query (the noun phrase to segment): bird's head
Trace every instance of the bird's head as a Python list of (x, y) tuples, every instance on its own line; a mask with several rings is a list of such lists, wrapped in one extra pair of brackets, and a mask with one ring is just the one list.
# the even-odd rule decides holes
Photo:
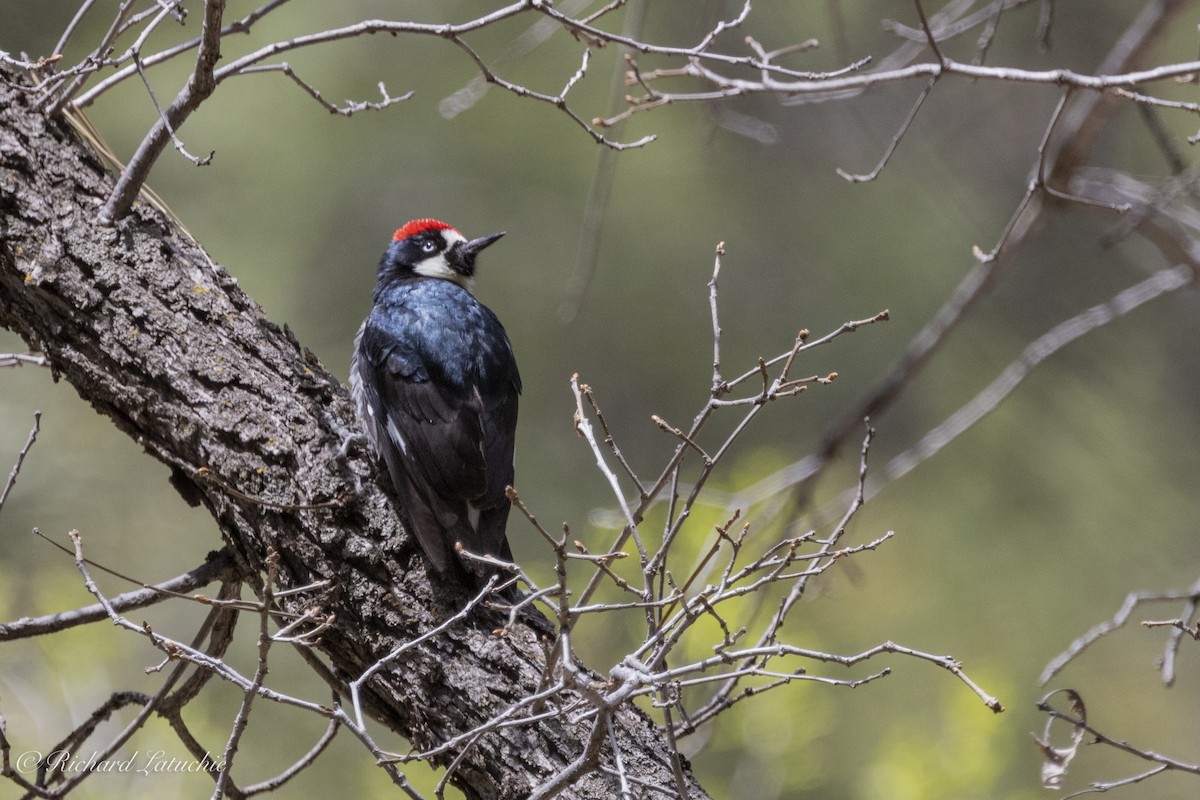
[(407, 223), (396, 231), (380, 265), (379, 276), (381, 280), (390, 277), (401, 278), (415, 275), (452, 281), (469, 290), (472, 286), (477, 253), (503, 236), (503, 232), (469, 240), (451, 225), (432, 219), (418, 219)]

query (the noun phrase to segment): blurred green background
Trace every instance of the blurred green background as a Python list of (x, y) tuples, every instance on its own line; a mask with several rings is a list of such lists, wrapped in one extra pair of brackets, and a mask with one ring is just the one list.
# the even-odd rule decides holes
[[(592, 385), (621, 447), (643, 477), (657, 473), (675, 443), (651, 423), (651, 413), (684, 426), (704, 404), (712, 370), (707, 284), (717, 241), (727, 242), (720, 292), (725, 370), (733, 376), (788, 348), (799, 327), (819, 334), (889, 307), (893, 318), (805, 356), (795, 373), (839, 372), (838, 382), (769, 408), (741, 440), (712, 488), (733, 492), (808, 454), (823, 430), (874, 383), (972, 265), (973, 244), (990, 251), (1025, 189), (1058, 91), (1055, 87), (943, 79), (878, 181), (853, 186), (834, 173), (872, 169), (924, 83), (892, 84), (844, 101), (786, 106), (767, 96), (635, 115), (621, 138), (659, 137), (649, 146), (619, 154), (594, 277), (573, 319), (560, 317), (576, 267), (585, 205), (601, 150), (561, 112), (492, 88), (476, 106), (448, 119), (438, 105), (478, 74), (462, 51), (437, 38), (374, 36), (291, 53), (286, 60), (331, 101), (378, 99), (377, 82), (413, 99), (384, 111), (335, 118), (279, 74), (231, 78), (179, 131), (191, 153), (217, 152), (211, 166), (200, 169), (168, 150), (149, 181), (197, 239), (279, 323), (286, 323), (337, 377), (346, 379), (353, 334), (368, 308), (375, 266), (394, 228), (416, 216), (442, 217), (471, 237), (505, 229), (509, 235), (483, 257), (476, 291), (509, 328), (525, 381), (518, 450), (518, 490), (549, 527), (563, 521), (596, 551), (607, 547), (612, 497), (572, 425), (571, 374)], [(878, 658), (853, 676), (892, 666), (892, 676), (855, 690), (799, 683), (742, 704), (691, 742), (700, 779), (715, 798), (1031, 798), (1044, 796), (1030, 731), (1041, 731), (1036, 678), (1048, 660), (1118, 607), (1128, 590), (1184, 588), (1197, 578), (1196, 503), (1200, 316), (1193, 289), (1156, 301), (1051, 358), (993, 415), (867, 504), (846, 541), (859, 544), (894, 529), (896, 538), (818, 583), (787, 628), (794, 644), (852, 654), (886, 640), (954, 657), (1009, 710), (994, 716), (952, 676), (914, 659)], [(188, 570), (220, 542), (214, 522), (173, 493), (165, 470), (45, 370), (27, 367), (0, 374), (0, 468), (6, 474), (40, 408), (43, 428), (0, 518), (0, 619), (43, 614), (90, 603), (70, 558), (29, 533), (35, 527), (57, 540), (80, 528), (91, 558), (151, 582)], [(877, 426), (875, 464), (901, 451), (990, 382), (1037, 335), (1165, 264), (1137, 238), (1102, 247), (1112, 216), (1070, 207), (1051, 212), (1012, 257), (1009, 275)], [(48, 748), (116, 690), (154, 691), (159, 655), (139, 639), (102, 623), (44, 640), (0, 645), (0, 708), (15, 752)], [(1186, 643), (1175, 688), (1162, 689), (1154, 667), (1166, 635), (1132, 626), (1091, 649), (1052, 685), (1077, 687), (1102, 731), (1193, 763), (1200, 761), (1200, 659)], [(823, 47), (790, 58), (789, 66), (820, 71), (894, 48), (880, 13), (917, 23), (910, 4), (813, 2), (756, 5), (745, 28), (727, 35), (726, 49), (740, 54), (747, 33), (771, 48), (816, 37)], [(1004, 15), (988, 63), (1092, 71), (1142, 4), (1097, 0), (1057, 6), (1050, 51), (1036, 48), (1036, 3)], [(289, 6), (223, 48), (225, 61), (264, 43), (367, 18), (466, 21), (491, 3), (350, 1)], [(268, 777), (304, 753), (324, 728), (317, 720), (259, 703), (242, 747), (243, 782)], [(330, 754), (279, 796), (382, 795), (392, 789), (361, 746), (342, 735)], [(79, 4), (74, 0), (6, 0), (0, 8), (0, 50), (47, 54)], [(1134, 107), (1116, 105), (1091, 161), (1153, 180), (1167, 169)], [(117, 154), (127, 159), (156, 115), (143, 86), (133, 79), (86, 111)], [(643, 38), (687, 46), (741, 3), (652, 3)], [(504, 77), (555, 94), (579, 65), (579, 44), (560, 31), (526, 57), (506, 64)], [(197, 796), (212, 786), (194, 775), (95, 775), (77, 798)], [(187, 715), (198, 737), (219, 753), (240, 697), (215, 681)], [(570, 102), (584, 119), (605, 114), (619, 52), (599, 49)], [(1074, 763), (1066, 787), (1138, 773), (1144, 764), (1092, 747)], [(1155, 45), (1144, 66), (1196, 57), (1195, 8)], [(526, 16), (470, 36), (469, 42), (493, 62), (535, 19)], [(519, 561), (545, 580), (550, 556), (515, 514), (509, 532)], [(135, 615), (184, 637), (203, 612), (176, 603)], [(1126, 791), (1142, 799), (1196, 796), (1197, 781), (1168, 775)], [(326, 697), (295, 658), (271, 668), (278, 688)], [(128, 749), (186, 755), (161, 721), (141, 732)], [(583, 645), (601, 672), (620, 656), (621, 633), (599, 631)], [(85, 18), (65, 64), (108, 25), (116, 3), (102, 3)], [(182, 60), (149, 73), (161, 103), (174, 96), (189, 66)], [(856, 455), (828, 475), (816, 495), (827, 500), (849, 486)], [(1163, 116), (1180, 149), (1195, 117)], [(1161, 94), (1196, 101), (1193, 86), (1155, 86)], [(976, 33), (946, 48), (969, 61)], [(1134, 615), (1134, 621), (1178, 615), (1169, 605)], [(24, 350), (18, 337), (0, 332), (0, 352)], [(812, 665), (811, 672), (851, 678), (841, 667)], [(227, 20), (256, 6), (231, 1)], [(427, 790), (436, 779), (415, 770), (414, 781)], [(249, 647), (233, 662), (253, 670)], [(198, 2), (184, 34), (199, 29)], [(182, 35), (164, 27), (160, 44)]]

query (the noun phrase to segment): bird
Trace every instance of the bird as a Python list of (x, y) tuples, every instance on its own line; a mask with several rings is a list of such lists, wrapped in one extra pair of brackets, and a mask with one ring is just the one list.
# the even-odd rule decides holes
[(423, 217), (397, 228), (380, 262), (370, 312), (356, 334), (351, 367), (351, 393), (370, 450), (386, 468), (397, 497), (401, 521), (416, 538), (428, 561), (439, 574), (455, 573), (479, 584), (498, 572), (474, 561), (469, 565), (458, 555), (458, 548), (508, 562), (514, 561), (505, 530), (511, 504), (507, 492), (514, 480), (514, 450), (521, 380), (510, 340), (497, 315), (472, 295), (477, 255), (506, 234), (502, 232), (470, 240), (448, 223)]

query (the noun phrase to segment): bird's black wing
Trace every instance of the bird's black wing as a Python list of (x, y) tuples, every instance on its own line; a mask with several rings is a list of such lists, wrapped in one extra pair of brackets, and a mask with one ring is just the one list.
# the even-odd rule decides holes
[(513, 446), (519, 385), (510, 350), (506, 352), (512, 375), (506, 382), (480, 387), (481, 378), (510, 371), (493, 369), (466, 382), (449, 379), (436, 359), (431, 359), (420, 337), (397, 336), (398, 321), (393, 317), (386, 327), (369, 318), (361, 335), (357, 367), (365, 401), (374, 420), (368, 420), (368, 431), (374, 425), (373, 443), (378, 455), (385, 461), (413, 532), (437, 570), (444, 571), (452, 562), (456, 542), (470, 551), (512, 560), (504, 532), (509, 506), (503, 490), (513, 479)]

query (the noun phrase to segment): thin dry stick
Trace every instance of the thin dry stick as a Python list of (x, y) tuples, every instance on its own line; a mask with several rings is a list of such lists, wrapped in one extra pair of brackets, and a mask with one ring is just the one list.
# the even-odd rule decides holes
[[(597, 467), (605, 477), (621, 509), (625, 523), (625, 527), (616, 544), (609, 550), (619, 550), (626, 540), (632, 537), (641, 557), (642, 565), (646, 564), (649, 556), (637, 528), (638, 522), (625, 499), (619, 480), (608, 466), (601, 448), (597, 441), (594, 431), (583, 407), (585, 385), (580, 385), (577, 374), (571, 377), (571, 387), (576, 399), (576, 408), (574, 420), (577, 433), (587, 441), (596, 460)], [(650, 590), (647, 586), (647, 597)]]
[[(134, 0), (122, 0), (117, 13), (105, 34), (102, 36), (92, 54), (84, 62), (93, 65), (100, 61), (111, 48), (114, 42), (124, 28), (124, 23), (134, 4)], [(86, 80), (87, 75), (86, 71), (79, 71), (70, 81), (65, 89), (58, 93), (57, 99), (46, 109), (50, 115), (55, 115), (63, 109), (71, 96)], [(75, 24), (74, 19), (62, 37), (64, 43)]]
[(77, 9), (75, 14), (61, 35), (52, 52), (55, 54), (60, 54), (64, 52), (71, 37), (78, 26), (88, 11), (94, 4), (96, 0), (84, 0)]
[(330, 720), (328, 727), (313, 747), (291, 766), (274, 777), (243, 788), (242, 795), (248, 797), (258, 794), (271, 792), (281, 787), (294, 778), (302, 771), (313, 764), (332, 742), (336, 734), (342, 726), (340, 719), (335, 718)]
[(203, 27), (193, 72), (187, 83), (144, 138), (122, 174), (100, 213), (100, 219), (108, 223), (114, 222), (127, 214), (146, 179), (152, 166), (180, 126), (214, 91), (218, 82), (214, 68), (220, 56), (221, 22), (226, 0), (206, 0)]
[[(1152, 772), (1113, 785), (1136, 782), (1162, 771), (1172, 770), (1200, 776), (1200, 764), (1181, 761), (1147, 749), (1137, 747), (1124, 740), (1115, 739), (1098, 730), (1084, 719), (1057, 710), (1045, 701), (1038, 703), (1038, 709), (1053, 718), (1059, 719), (1073, 726), (1077, 726), (1086, 732), (1094, 744), (1102, 744), (1138, 758), (1159, 765)], [(1078, 792), (1068, 797), (1073, 797), (1093, 791), (1105, 791), (1095, 786), (1091, 789)]]
[[(74, 109), (81, 110), (94, 103), (100, 96), (113, 87), (136, 74), (138, 66), (131, 64), (117, 70), (114, 74), (100, 81), (86, 91), (80, 93), (70, 104)], [(290, 0), (272, 0), (241, 19), (224, 26), (220, 32), (223, 39), (235, 33), (248, 34), (254, 25), (268, 14), (286, 4)], [(201, 44), (202, 37), (196, 36), (166, 49), (142, 58), (143, 68), (151, 68), (194, 50)]]
[[(576, 317), (594, 277), (599, 257), (601, 236), (615, 176), (618, 150), (606, 147), (599, 152), (584, 208), (575, 267), (565, 296), (557, 311), (560, 321), (569, 322)], [(626, 13), (623, 29), (623, 35), (640, 40), (649, 4), (644, 2), (633, 3)], [(615, 113), (625, 93), (624, 64), (619, 60), (614, 66), (609, 88), (609, 113)], [(621, 138), (623, 131), (622, 125), (610, 130), (615, 138)]]
[(892, 459), (883, 470), (884, 476), (878, 485), (872, 486), (870, 494), (901, 477), (932, 456), (992, 411), (1021, 384), (1034, 368), (1071, 343), (1099, 328), (1112, 323), (1148, 302), (1193, 283), (1196, 275), (1190, 266), (1180, 265), (1159, 271), (1143, 281), (1118, 293), (1109, 300), (1095, 306), (1061, 323), (1029, 344), (1017, 360), (1011, 364), (981, 392), (920, 439), (917, 443)]
[(721, 338), (722, 330), (719, 320), (718, 293), (720, 272), (722, 263), (722, 258), (726, 252), (725, 241), (720, 241), (716, 248), (712, 275), (708, 283), (711, 326), (712, 326), (713, 352), (712, 366), (713, 370), (711, 391), (714, 396), (724, 393), (728, 390), (723, 380), (721, 370)]
[(415, 638), (398, 646), (389, 653), (378, 660), (368, 668), (355, 680), (349, 684), (349, 688), (355, 715), (354, 725), (361, 730), (365, 724), (360, 698), (362, 687), (377, 673), (402, 654), (428, 640), (435, 637), (467, 617), (470, 611), (491, 595), (496, 583), (496, 579), (494, 575), (478, 594), (469, 601), (456, 613), (434, 628)]
[[(256, 603), (251, 603), (235, 599), (216, 599), (200, 594), (194, 596), (173, 592), (169, 589), (152, 586), (90, 559), (84, 559), (87, 565), (129, 583), (167, 595), (208, 605), (229, 607), (241, 610), (256, 611), (261, 607)], [(330, 581), (324, 580), (276, 593), (277, 598), (297, 593), (328, 589), (331, 585)], [(55, 547), (73, 555), (73, 550), (65, 547), (44, 534), (35, 527), (33, 533)], [(301, 616), (293, 613), (280, 610), (272, 610), (275, 616), (286, 619)], [(226, 549), (219, 553), (220, 559), (232, 559), (232, 556)]]
[(1200, 580), (1187, 590), (1154, 592), (1131, 592), (1127, 594), (1119, 609), (1111, 618), (1100, 623), (1072, 642), (1068, 648), (1049, 662), (1039, 677), (1039, 685), (1045, 685), (1056, 676), (1071, 662), (1098, 640), (1124, 626), (1138, 606), (1147, 603), (1193, 601), (1200, 596)]
[(864, 174), (852, 174), (840, 168), (836, 168), (836, 173), (841, 177), (851, 183), (867, 182), (875, 180), (890, 160), (902, 139), (912, 125), (925, 101), (931, 93), (939, 76), (933, 76), (918, 97), (910, 111), (893, 137), (877, 165), (871, 172)]
[[(845, 516), (835, 532), (817, 551), (822, 555), (829, 555), (839, 537), (863, 503), (867, 470), (867, 457), (874, 432), (868, 425), (862, 445), (858, 486), (854, 499), (848, 508)], [(773, 643), (789, 611), (803, 595), (807, 587), (807, 577), (801, 576), (793, 584), (776, 612), (772, 622), (768, 624), (759, 639), (759, 645), (764, 646)], [(725, 703), (739, 684), (740, 679), (735, 678), (726, 682), (717, 692), (709, 703), (709, 707), (719, 707)], [(742, 665), (748, 667), (752, 666), (751, 661)]]
[(0, 368), (6, 368), (19, 367), (27, 364), (45, 367), (49, 367), (49, 360), (43, 355), (37, 355), (30, 353), (0, 353)]
[[(95, 762), (105, 762), (140, 729), (163, 700), (179, 673), (178, 670), (164, 685), (155, 697), (147, 699), (137, 714), (113, 738), (107, 745), (96, 750), (94, 757)], [(77, 531), (71, 531), (71, 537), (74, 544), (76, 564), (84, 578), (85, 585), (104, 606), (108, 603), (99, 592), (87, 569), (87, 562), (83, 556), (81, 538)], [(85, 779), (95, 773), (91, 771), (82, 771), (72, 776), (56, 789), (56, 796), (64, 796)], [(44, 796), (44, 792), (28, 783), (18, 774), (8, 770), (7, 776), (21, 785), (33, 794)], [(5, 759), (9, 755), (5, 749)], [(2, 742), (7, 745), (7, 739)]]
[(630, 464), (621, 451), (616, 447), (614, 438), (601, 409), (596, 401), (594, 392), (590, 386), (584, 384), (581, 388), (585, 397), (604, 433), (604, 440), (627, 476), (637, 488), (641, 496), (645, 497), (645, 488)]
[[(118, 595), (110, 599), (110, 607), (118, 613), (148, 606), (217, 581), (224, 581), (233, 566), (232, 556), (227, 549), (223, 549), (212, 558), (189, 572), (158, 584)], [(100, 603), (89, 606), (34, 618), (24, 618), (0, 625), (0, 642), (42, 635), (107, 618), (108, 612)]]
[(255, 672), (249, 684), (245, 689), (222, 755), (223, 768), (219, 770), (213, 794), (213, 800), (220, 800), (225, 795), (227, 786), (231, 785), (231, 775), (241, 739), (248, 724), (250, 710), (259, 690), (263, 687), (268, 668), (268, 658), (272, 640), (270, 631), (271, 609), (275, 601), (273, 593), (278, 571), (279, 556), (273, 549), (269, 548), (264, 561), (267, 568), (267, 578), (262, 582), (261, 603), (261, 612), (259, 616), (258, 657)]
[(349, 117), (366, 110), (381, 111), (391, 106), (411, 99), (416, 92), (409, 91), (398, 97), (391, 97), (382, 81), (376, 84), (382, 98), (379, 102), (347, 100), (344, 106), (338, 106), (326, 100), (318, 89), (310, 83), (301, 78), (287, 61), (276, 64), (270, 64), (247, 67), (241, 71), (241, 75), (281, 73), (298, 86), (324, 109), (330, 113), (345, 117)]
[[(157, 633), (147, 624), (137, 625), (116, 611), (109, 600), (99, 589), (88, 568), (89, 561), (83, 556), (82, 537), (78, 531), (73, 530), (68, 533), (75, 547), (76, 566), (84, 580), (85, 587), (104, 608), (115, 625), (148, 638), (155, 647), (166, 654), (167, 658), (160, 667), (172, 660), (182, 659), (213, 673), (244, 691), (251, 685), (251, 681), (221, 659), (199, 650), (195, 647)], [(264, 698), (317, 713), (328, 718), (331, 714), (330, 710), (318, 704), (280, 693), (261, 686), (256, 692)]]
[(40, 429), (41, 411), (34, 411), (34, 422), (26, 441), (17, 455), (16, 459), (3, 488), (0, 492), (0, 509), (1, 511), (16, 481), (17, 477), (27, 455), (35, 442)]

